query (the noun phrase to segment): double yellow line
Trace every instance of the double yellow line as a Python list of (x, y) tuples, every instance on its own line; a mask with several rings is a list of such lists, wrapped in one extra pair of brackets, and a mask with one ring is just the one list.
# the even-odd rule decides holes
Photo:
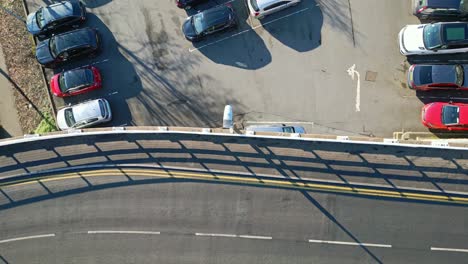
[(463, 204), (468, 204), (468, 198), (446, 194), (426, 194), (409, 191), (396, 191), (375, 189), (366, 187), (353, 187), (327, 183), (311, 183), (282, 178), (275, 179), (250, 176), (232, 176), (223, 174), (194, 172), (187, 172), (154, 168), (155, 169), (123, 168), (100, 169), (41, 176), (9, 181), (0, 184), (0, 188), (7, 187), (21, 186), (38, 183), (42, 183), (82, 178), (101, 177), (109, 177), (126, 176), (134, 178), (144, 177), (200, 180), (218, 182), (242, 184), (304, 190), (307, 191), (323, 191), (337, 193), (354, 194), (366, 196), (405, 199)]

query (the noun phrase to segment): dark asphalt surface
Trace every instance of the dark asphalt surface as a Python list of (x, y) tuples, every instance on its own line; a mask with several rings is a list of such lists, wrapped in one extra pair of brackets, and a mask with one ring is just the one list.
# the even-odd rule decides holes
[[(0, 243), (0, 254), (5, 263), (380, 263), (464, 263), (467, 253), (439, 252), (431, 251), (429, 247), (464, 248), (468, 243), (467, 208), (442, 205), (433, 205), (348, 197), (330, 194), (319, 194), (273, 189), (215, 184), (179, 182), (123, 187), (83, 193), (39, 202), (0, 211), (1, 224), (0, 239), (4, 239), (42, 234), (55, 234), (55, 237)], [(349, 245), (333, 245), (309, 243), (307, 239), (385, 244), (392, 248), (364, 247)], [(87, 232), (101, 230), (133, 230), (162, 232), (158, 235), (134, 234), (88, 234)], [(197, 237), (194, 233), (205, 233), (270, 236), (271, 240), (252, 239), (235, 237)]]

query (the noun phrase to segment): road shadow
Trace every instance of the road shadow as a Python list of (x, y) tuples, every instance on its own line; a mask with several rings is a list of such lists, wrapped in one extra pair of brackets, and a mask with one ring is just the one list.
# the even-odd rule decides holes
[(0, 123), (0, 139), (7, 138), (8, 138), (12, 137), (10, 133), (8, 133), (8, 132)]
[[(243, 1), (235, 1), (231, 3), (236, 13), (238, 24), (238, 28), (226, 32), (213, 34), (208, 36), (203, 40), (192, 44), (194, 48), (190, 52), (199, 52), (215, 63), (230, 66), (247, 70), (254, 70), (262, 68), (271, 63), (272, 59), (271, 55), (264, 42), (256, 32), (251, 27), (247, 22), (249, 14)], [(206, 4), (210, 6), (213, 5), (213, 2)]]
[[(356, 40), (355, 36), (358, 32), (354, 29), (351, 18), (349, 3), (348, 1), (338, 0), (316, 0), (311, 2), (316, 2), (317, 6), (321, 11), (324, 18), (330, 26), (346, 35), (351, 42), (356, 46)], [(302, 0), (302, 2), (307, 2), (310, 0)]]
[(116, 126), (129, 125), (133, 124), (132, 115), (128, 105), (127, 100), (136, 96), (141, 93), (142, 89), (141, 81), (132, 63), (123, 55), (115, 38), (109, 28), (94, 14), (89, 12), (85, 26), (96, 28), (101, 39), (101, 52), (95, 58), (85, 58), (71, 62), (54, 69), (54, 74), (67, 70), (92, 65), (96, 67), (100, 70), (102, 77), (102, 89), (75, 96), (63, 98), (64, 104), (74, 104), (93, 99), (100, 98), (106, 98), (109, 102), (111, 106), (113, 117), (113, 121), (100, 126)]
[(321, 31), (323, 23), (323, 13), (314, 0), (309, 0), (307, 1), (302, 1), (297, 5), (270, 15), (260, 20), (260, 22), (265, 30), (270, 33), (270, 35), (285, 45), (299, 52), (304, 52), (312, 50), (320, 46), (321, 44)]

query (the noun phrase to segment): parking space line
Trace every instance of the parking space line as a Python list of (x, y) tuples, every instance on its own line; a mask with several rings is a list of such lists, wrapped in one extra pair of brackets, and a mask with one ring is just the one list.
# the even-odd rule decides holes
[(86, 233), (91, 234), (136, 234), (153, 235), (159, 235), (160, 233), (161, 232), (149, 231), (122, 231), (104, 230), (99, 230), (95, 231), (89, 231)]
[(196, 48), (189, 48), (189, 52), (191, 52), (199, 50), (212, 45), (229, 39), (242, 34), (252, 31), (256, 29), (278, 21), (283, 19), (297, 14), (305, 11), (309, 9), (310, 8), (305, 8), (284, 16), (273, 20), (268, 22), (267, 23), (258, 25), (249, 29), (244, 30), (236, 33), (232, 35), (206, 44)]
[(218, 237), (228, 237), (233, 238), (238, 237), (234, 234), (228, 234), (212, 233), (195, 233), (196, 236), (201, 236)]

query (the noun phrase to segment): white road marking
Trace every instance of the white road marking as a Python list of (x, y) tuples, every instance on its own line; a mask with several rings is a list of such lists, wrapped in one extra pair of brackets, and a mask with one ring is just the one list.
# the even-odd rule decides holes
[(108, 94), (109, 96), (112, 95), (118, 94), (118, 92), (116, 91)]
[(355, 111), (358, 112), (360, 111), (360, 76), (359, 72), (355, 70), (356, 66), (354, 63), (350, 68), (347, 69), (348, 75), (350, 75), (353, 81), (356, 74), (357, 78), (357, 82), (356, 93), (356, 98)]
[(268, 22), (267, 23), (258, 25), (249, 29), (244, 30), (227, 37), (223, 38), (218, 40), (201, 46), (196, 48), (189, 48), (189, 52), (191, 52), (202, 49), (206, 47), (223, 41), (234, 37), (256, 29), (260, 27), (262, 27), (272, 23), (291, 16), (305, 11), (309, 9), (310, 8), (305, 8), (284, 16), (273, 20)]
[(53, 237), (56, 235), (54, 234), (42, 234), (44, 235), (39, 235), (29, 236), (13, 238), (10, 239), (0, 240), (0, 244), (5, 243), (7, 243), (17, 241), (32, 239), (45, 238), (49, 237)]
[(161, 232), (149, 231), (122, 231), (104, 230), (99, 230), (95, 231), (89, 231), (86, 233), (91, 234), (137, 234), (154, 235), (159, 235), (160, 233)]
[(217, 237), (221, 237), (238, 238), (257, 239), (267, 240), (271, 240), (273, 238), (269, 236), (265, 236), (247, 235), (240, 235), (232, 234), (214, 233), (195, 233), (196, 236), (200, 236)]
[(270, 240), (273, 238), (269, 236), (262, 236), (246, 235), (239, 235), (238, 237), (242, 238), (255, 239)]
[(321, 240), (317, 240), (309, 239), (308, 242), (313, 243), (328, 244), (347, 245), (358, 246), (377, 247), (390, 248), (393, 246), (391, 245), (382, 244), (366, 243), (351, 242), (339, 241), (333, 241)]
[(468, 249), (463, 249), (449, 248), (445, 248), (431, 247), (430, 249), (433, 251), (442, 251), (459, 252), (468, 253)]
[(201, 236), (218, 237), (231, 237), (233, 238), (238, 237), (234, 234), (226, 234), (210, 233), (195, 233), (196, 236)]
[(103, 63), (109, 61), (109, 59), (104, 59), (104, 60), (96, 62), (90, 63), (92, 64), (83, 65), (79, 67), (71, 69), (71, 70), (75, 70), (84, 68), (98, 64)]

